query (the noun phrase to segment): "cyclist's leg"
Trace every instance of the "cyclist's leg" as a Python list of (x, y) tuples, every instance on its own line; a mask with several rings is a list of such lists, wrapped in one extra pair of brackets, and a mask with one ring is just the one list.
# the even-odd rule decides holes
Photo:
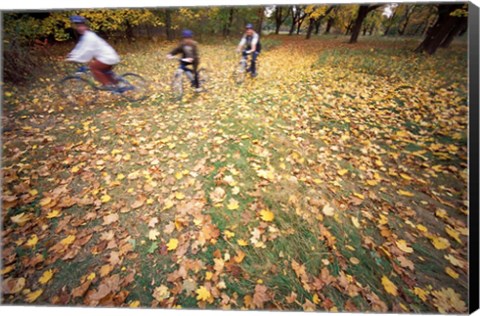
[(253, 76), (257, 75), (256, 74), (256, 60), (259, 53), (260, 52), (253, 52), (252, 55), (251, 60), (251, 64), (250, 69)]
[(100, 61), (96, 60), (92, 60), (89, 65), (92, 74), (96, 80), (100, 82), (103, 86), (114, 85), (115, 81), (113, 78), (112, 74), (108, 74), (107, 72), (111, 71), (113, 68), (113, 66), (102, 63)]

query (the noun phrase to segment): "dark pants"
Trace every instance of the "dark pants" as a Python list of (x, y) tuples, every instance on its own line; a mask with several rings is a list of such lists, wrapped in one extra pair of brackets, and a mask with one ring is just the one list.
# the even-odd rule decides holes
[(89, 63), (89, 67), (94, 78), (98, 81), (103, 85), (114, 84), (116, 84), (116, 80), (113, 78), (113, 74), (112, 71), (113, 67), (114, 66), (105, 64), (99, 61), (94, 59)]
[(193, 74), (194, 79), (192, 83), (195, 88), (199, 88), (199, 81), (197, 67), (196, 65), (193, 65), (193, 69), (189, 68), (188, 66), (193, 64), (187, 63), (182, 61), (180, 64), (180, 68), (186, 72)]
[[(249, 72), (250, 70), (252, 74), (255, 74), (256, 72), (256, 61), (257, 57), (259, 54), (259, 52), (258, 52), (254, 51), (256, 52), (251, 53), (251, 64), (248, 70)], [(248, 55), (246, 52), (246, 51), (245, 49), (242, 53), (242, 55), (246, 60)]]

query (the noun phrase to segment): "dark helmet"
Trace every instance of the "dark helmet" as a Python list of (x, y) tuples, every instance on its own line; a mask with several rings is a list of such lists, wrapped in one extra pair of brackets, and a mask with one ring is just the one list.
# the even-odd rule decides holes
[(193, 36), (193, 32), (190, 30), (186, 29), (182, 31), (182, 37), (185, 38), (192, 38)]
[(254, 28), (253, 24), (249, 23), (246, 25), (246, 29), (253, 29)]
[(69, 18), (72, 23), (79, 24), (85, 24), (87, 23), (87, 19), (81, 16), (77, 15), (72, 15), (74, 16), (70, 16), (70, 18)]

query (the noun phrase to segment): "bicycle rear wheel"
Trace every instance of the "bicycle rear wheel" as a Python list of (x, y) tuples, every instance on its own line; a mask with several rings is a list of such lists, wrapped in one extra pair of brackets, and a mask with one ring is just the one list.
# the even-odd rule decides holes
[(97, 88), (88, 81), (78, 76), (68, 76), (61, 80), (59, 87), (59, 91), (62, 98), (69, 104), (75, 106), (86, 106), (91, 105), (95, 103), (98, 97), (98, 92)]
[(179, 100), (182, 98), (183, 94), (183, 71), (181, 70), (177, 70), (174, 75), (171, 86), (172, 92), (175, 99)]
[(206, 91), (209, 87), (208, 88), (209, 78), (209, 71), (204, 68), (200, 68), (198, 71), (198, 75), (200, 86), (200, 88), (204, 91)]
[(126, 99), (131, 102), (141, 101), (146, 99), (148, 96), (148, 85), (145, 79), (141, 76), (137, 74), (133, 73), (125, 73), (117, 78), (119, 81), (119, 93)]
[(244, 82), (246, 77), (246, 61), (244, 60), (242, 60), (239, 64), (234, 71), (234, 79), (237, 84), (240, 84)]

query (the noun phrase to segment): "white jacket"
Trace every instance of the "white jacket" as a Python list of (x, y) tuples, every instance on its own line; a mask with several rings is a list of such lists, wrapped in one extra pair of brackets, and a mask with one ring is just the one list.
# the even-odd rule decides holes
[(114, 49), (104, 40), (92, 31), (87, 30), (81, 37), (80, 40), (72, 51), (67, 55), (67, 60), (81, 63), (85, 63), (89, 61), (94, 58), (99, 61), (105, 64), (110, 65), (114, 65), (119, 63), (120, 59), (118, 55)]

